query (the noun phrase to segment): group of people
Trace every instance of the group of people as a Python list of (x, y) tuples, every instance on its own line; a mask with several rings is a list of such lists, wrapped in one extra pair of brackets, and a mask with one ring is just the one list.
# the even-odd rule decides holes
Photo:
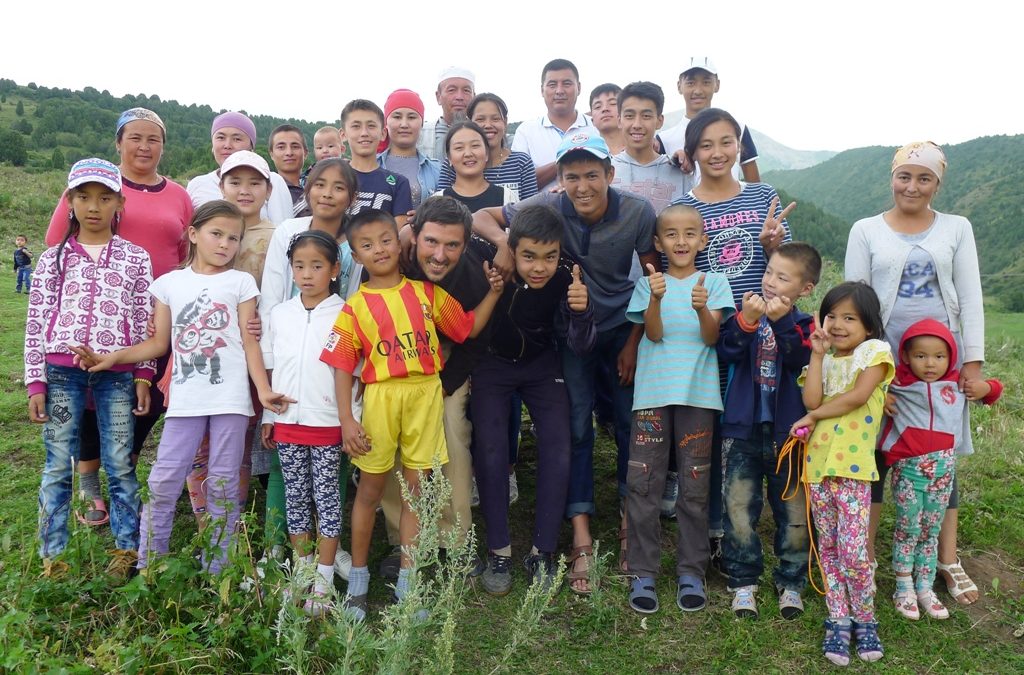
[[(751, 134), (727, 112), (710, 106), (721, 80), (712, 60), (694, 56), (678, 77), (686, 115), (677, 127), (663, 129), (664, 92), (650, 81), (594, 88), (589, 114), (577, 110), (581, 79), (573, 63), (556, 58), (541, 71), (546, 115), (525, 120), (508, 142), (508, 108), (497, 94), (476, 93), (475, 77), (463, 67), (443, 70), (435, 94), (443, 116), (428, 124), (419, 94), (398, 88), (383, 105), (356, 98), (341, 110), (340, 126), (317, 131), (311, 167), (302, 130), (283, 124), (268, 139), (275, 173), (259, 154), (253, 121), (239, 112), (222, 113), (211, 124), (212, 151), (220, 168), (181, 187), (157, 173), (167, 128), (154, 112), (137, 107), (120, 115), (116, 131), (120, 166), (93, 157), (73, 165), (31, 282), (24, 354), (30, 418), (43, 424), (46, 461), (40, 493), (40, 552), (49, 575), (62, 572), (75, 460), (85, 506), (77, 515), (86, 525), (110, 524), (116, 543), (111, 573), (153, 572), (168, 549), (175, 504), (187, 482), (196, 517), (217, 545), (201, 561), (212, 574), (222, 569), (254, 474), (267, 489), (265, 564), (285, 559), (287, 533), (296, 563), (317, 568), (303, 607), (318, 616), (334, 604), (334, 575), (347, 579), (343, 610), (362, 620), (367, 614), (370, 542), (379, 505), (393, 549), (380, 565), (400, 602), (408, 590), (419, 522), (407, 501), (439, 466), (453, 487), (440, 526), (460, 539), (468, 533), (476, 494), (486, 530), (486, 552), (473, 571), (488, 594), (507, 594), (514, 576), (508, 505), (515, 499), (519, 418), (525, 404), (536, 433), (535, 520), (524, 564), (531, 583), (552, 583), (562, 519), (571, 522), (568, 581), (573, 593), (591, 593), (595, 418), (610, 429), (617, 451), (621, 571), (632, 578), (627, 602), (637, 613), (657, 612), (662, 516), (678, 521), (675, 604), (686, 613), (704, 608), (709, 565), (726, 575), (736, 615), (755, 618), (764, 561), (757, 530), (765, 483), (776, 527), (774, 585), (783, 618), (801, 615), (811, 535), (816, 538), (828, 610), (822, 651), (834, 664), (848, 664), (852, 641), (864, 661), (883, 657), (874, 610), (875, 531), (887, 467), (891, 468), (898, 515), (892, 553), (896, 609), (909, 619), (949, 616), (932, 587), (939, 572), (956, 600), (970, 604), (979, 594), (956, 556), (956, 456), (971, 452), (967, 401), (995, 402), (1002, 385), (982, 376), (984, 329), (977, 257), (970, 222), (930, 207), (945, 178), (946, 158), (934, 143), (912, 143), (897, 151), (892, 164), (893, 207), (853, 225), (846, 257), (846, 281), (827, 292), (815, 318), (796, 308), (820, 281), (821, 257), (810, 243), (794, 241), (777, 193), (759, 179)], [(140, 447), (160, 413), (166, 418), (143, 507), (134, 470)], [(351, 516), (351, 553), (339, 547), (350, 461), (360, 476)], [(100, 462), (109, 478), (109, 510), (99, 487)], [(395, 466), (409, 487), (403, 497)]]

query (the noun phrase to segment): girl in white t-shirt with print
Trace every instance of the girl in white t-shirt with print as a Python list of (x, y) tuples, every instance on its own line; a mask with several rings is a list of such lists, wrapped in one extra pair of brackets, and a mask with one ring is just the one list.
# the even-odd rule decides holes
[(239, 473), (248, 418), (253, 414), (247, 375), (252, 378), (263, 406), (282, 413), (292, 400), (271, 391), (258, 341), (239, 327), (255, 316), (258, 291), (252, 275), (231, 268), (245, 227), (238, 207), (219, 199), (197, 207), (187, 232), (191, 244), (183, 268), (166, 274), (149, 287), (155, 302), (155, 335), (138, 345), (102, 356), (86, 350), (80, 355), (83, 366), (96, 373), (116, 365), (159, 357), (171, 346), (173, 370), (168, 409), (156, 460), (149, 477), (150, 502), (143, 507), (139, 567), (148, 567), (150, 550), (160, 555), (168, 551), (175, 507), (199, 443), (208, 432), (210, 441), (208, 495), (212, 529), (211, 540), (219, 545), (219, 554), (211, 558), (204, 555), (203, 566), (215, 575), (223, 568), (238, 515)]

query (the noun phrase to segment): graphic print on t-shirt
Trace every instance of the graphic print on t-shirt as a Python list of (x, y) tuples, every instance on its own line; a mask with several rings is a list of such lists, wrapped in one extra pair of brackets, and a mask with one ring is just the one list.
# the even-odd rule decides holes
[(186, 305), (175, 319), (173, 347), (175, 366), (175, 382), (181, 384), (198, 374), (209, 375), (210, 383), (215, 385), (223, 382), (220, 372), (220, 358), (216, 351), (228, 345), (223, 336), (229, 327), (231, 318), (228, 306), (211, 301), (207, 288), (203, 290), (196, 300)]
[(628, 182), (624, 180), (620, 183), (612, 186), (624, 191), (644, 197), (649, 201), (658, 215), (671, 204), (677, 193), (681, 188), (679, 184), (653, 178), (644, 179), (636, 179)]
[[(707, 259), (711, 272), (719, 272), (724, 274), (730, 279), (741, 276), (751, 264), (754, 258), (756, 247), (760, 245), (749, 232), (739, 227), (730, 227), (719, 232), (709, 234), (709, 242), (707, 248)], [(734, 214), (740, 216), (743, 214)]]
[(774, 333), (767, 321), (761, 321), (758, 331), (757, 369), (755, 373), (755, 381), (764, 389), (774, 390), (778, 386), (777, 367), (777, 345)]
[(375, 209), (384, 211), (390, 213), (392, 210), (391, 206), (393, 198), (390, 193), (359, 191), (350, 208), (350, 213), (355, 214), (364, 209)]
[(774, 332), (766, 317), (762, 317), (758, 327), (757, 346), (754, 377), (755, 383), (759, 389), (759, 413), (757, 422), (774, 422), (775, 398), (779, 379), (778, 356), (778, 347)]
[(932, 282), (936, 281), (936, 274), (933, 262), (930, 255), (924, 254), (928, 261), (923, 264), (914, 260), (909, 260), (904, 268), (898, 291), (898, 297), (905, 298), (923, 297), (930, 298), (935, 297), (935, 291)]
[(431, 358), (436, 352), (436, 348), (432, 339), (432, 333), (427, 327), (433, 327), (433, 317), (431, 307), (424, 303), (420, 303), (420, 307), (425, 323), (424, 328), (418, 328), (379, 339), (374, 346), (374, 350), (381, 356), (386, 358), (390, 364), (400, 365), (411, 359)]

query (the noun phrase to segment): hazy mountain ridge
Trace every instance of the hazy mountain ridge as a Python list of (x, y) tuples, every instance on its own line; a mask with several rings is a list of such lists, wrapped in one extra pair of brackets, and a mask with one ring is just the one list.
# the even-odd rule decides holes
[[(825, 161), (835, 155), (836, 151), (826, 150), (800, 150), (788, 147), (755, 128), (750, 127), (750, 131), (758, 151), (758, 168), (763, 175), (765, 171), (788, 169), (800, 169), (810, 167)], [(666, 113), (663, 128), (669, 128), (676, 125), (683, 119), (684, 111), (680, 110)]]

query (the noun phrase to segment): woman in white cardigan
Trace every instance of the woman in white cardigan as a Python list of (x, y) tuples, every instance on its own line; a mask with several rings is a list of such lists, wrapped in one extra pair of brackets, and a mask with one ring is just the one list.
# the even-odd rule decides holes
[[(910, 325), (927, 317), (946, 323), (956, 339), (962, 360), (960, 387), (970, 380), (981, 379), (984, 356), (984, 316), (978, 258), (971, 223), (965, 218), (933, 211), (931, 203), (939, 189), (946, 167), (946, 158), (940, 148), (931, 142), (910, 143), (897, 151), (892, 164), (893, 207), (884, 213), (857, 221), (850, 232), (845, 261), (845, 279), (869, 282), (880, 298), (886, 337), (896, 354), (901, 336)], [(939, 569), (952, 596), (963, 605), (974, 603), (980, 595), (976, 586), (963, 569), (956, 550), (958, 514), (958, 491), (954, 488), (939, 537)], [(873, 487), (869, 551), (874, 560), (874, 540), (880, 517), (885, 473)], [(964, 413), (965, 430), (957, 454), (972, 454), (969, 417)]]

